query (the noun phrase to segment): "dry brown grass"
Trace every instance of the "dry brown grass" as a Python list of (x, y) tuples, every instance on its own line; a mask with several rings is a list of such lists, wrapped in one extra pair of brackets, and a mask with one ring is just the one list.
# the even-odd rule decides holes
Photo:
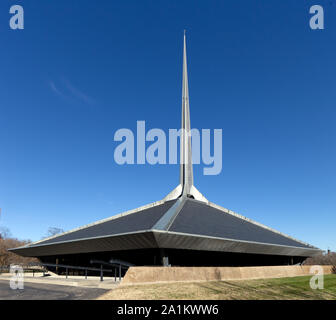
[(121, 286), (111, 291), (98, 298), (104, 300), (119, 300), (123, 299), (128, 300), (134, 299), (157, 300), (165, 299), (172, 300), (181, 300), (185, 299), (198, 300), (206, 299), (215, 300), (275, 300), (279, 299), (292, 300), (314, 300), (327, 299), (336, 300), (336, 275), (325, 275), (324, 290), (312, 290), (309, 285), (310, 276), (261, 280), (237, 281), (220, 281), (181, 283), (149, 284), (143, 285)]

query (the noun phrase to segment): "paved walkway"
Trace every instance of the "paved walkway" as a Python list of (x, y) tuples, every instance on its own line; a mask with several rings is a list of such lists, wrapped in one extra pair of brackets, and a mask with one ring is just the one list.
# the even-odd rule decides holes
[(20, 290), (15, 290), (11, 289), (9, 285), (9, 281), (0, 280), (0, 300), (82, 300), (95, 299), (108, 291), (107, 289), (102, 289), (82, 287), (78, 287), (62, 285), (57, 285), (42, 283), (38, 283), (24, 282), (24, 289)]
[[(34, 277), (30, 274), (24, 274), (24, 283), (35, 284), (46, 284), (64, 286), (68, 286), (86, 288), (106, 289), (110, 290), (115, 288), (120, 284), (118, 277), (116, 282), (114, 278), (108, 277), (104, 277), (104, 281), (100, 281), (100, 277), (89, 277), (86, 279), (82, 276), (68, 276), (68, 278), (54, 274), (50, 274), (49, 276), (45, 276), (41, 273), (37, 273)], [(12, 275), (8, 274), (0, 274), (0, 281), (7, 282), (8, 286)]]

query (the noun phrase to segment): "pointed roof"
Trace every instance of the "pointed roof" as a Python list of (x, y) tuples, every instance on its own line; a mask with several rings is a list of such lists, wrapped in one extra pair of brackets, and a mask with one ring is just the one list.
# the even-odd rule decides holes
[(186, 36), (184, 32), (182, 97), (181, 146), (180, 184), (162, 200), (85, 226), (11, 250), (23, 256), (39, 256), (89, 252), (94, 252), (151, 248), (167, 248), (201, 250), (295, 256), (301, 256), (306, 257), (321, 252), (321, 250), (277, 231), (208, 201), (194, 186), (193, 178), (189, 98), (187, 67)]
[(19, 248), (13, 249), (16, 253), (26, 256), (41, 256), (53, 254), (68, 254), (82, 252), (94, 252), (151, 248), (169, 248), (217, 251), (239, 252), (261, 254), (309, 256), (321, 251), (308, 244), (281, 233), (224, 208), (211, 203), (207, 204), (203, 202), (186, 197), (181, 197), (176, 200), (158, 202), (93, 223)]

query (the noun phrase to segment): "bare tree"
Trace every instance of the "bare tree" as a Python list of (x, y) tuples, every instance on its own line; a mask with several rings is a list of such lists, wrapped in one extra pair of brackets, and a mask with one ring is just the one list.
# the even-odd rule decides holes
[(333, 273), (336, 273), (336, 252), (333, 252), (329, 251), (326, 253), (322, 253), (320, 254), (306, 259), (304, 262), (305, 265), (332, 265), (333, 267), (332, 269)]
[(11, 233), (9, 229), (7, 227), (3, 226), (1, 227), (0, 228), (0, 239), (6, 239), (11, 237)]
[(0, 267), (7, 266), (11, 264), (26, 264), (30, 262), (38, 262), (38, 259), (34, 258), (26, 257), (22, 257), (12, 252), (8, 251), (8, 249), (19, 247), (27, 244), (31, 241), (27, 240), (20, 240), (12, 238), (7, 238), (5, 239), (0, 239)]
[(64, 230), (60, 228), (56, 227), (49, 227), (47, 234), (47, 237), (50, 237), (64, 232)]
[(26, 264), (32, 262), (38, 262), (38, 259), (34, 258), (26, 257), (22, 257), (7, 250), (9, 249), (18, 247), (23, 246), (31, 242), (30, 240), (19, 240), (12, 237), (9, 229), (5, 226), (1, 226), (0, 229), (0, 267), (8, 266), (11, 264)]

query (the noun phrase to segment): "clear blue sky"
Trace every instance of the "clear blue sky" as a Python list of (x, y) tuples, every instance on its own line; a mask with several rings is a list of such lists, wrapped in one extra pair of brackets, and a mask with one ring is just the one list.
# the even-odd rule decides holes
[[(183, 29), (187, 29), (191, 120), (193, 128), (223, 128), (223, 170), (219, 176), (203, 176), (201, 166), (195, 166), (195, 185), (209, 200), (290, 235), (322, 248), (336, 250), (336, 152), (335, 148), (336, 128), (336, 5), (335, 1), (252, 0), (218, 1), (148, 0), (98, 1), (91, 0), (25, 1), (1, 0), (0, 9), (0, 206), (2, 210), (0, 225), (7, 226), (15, 237), (36, 240), (46, 235), (48, 227), (59, 227), (67, 230), (161, 199), (177, 185), (179, 172), (177, 165), (148, 165), (120, 166), (114, 163), (114, 132), (121, 127), (135, 129), (137, 120), (145, 120), (148, 128), (179, 128), (180, 122)], [(9, 6), (20, 3), (25, 8), (25, 28), (22, 32), (9, 30)], [(314, 4), (323, 4), (325, 12), (325, 30), (312, 31), (309, 27), (309, 7)]]

